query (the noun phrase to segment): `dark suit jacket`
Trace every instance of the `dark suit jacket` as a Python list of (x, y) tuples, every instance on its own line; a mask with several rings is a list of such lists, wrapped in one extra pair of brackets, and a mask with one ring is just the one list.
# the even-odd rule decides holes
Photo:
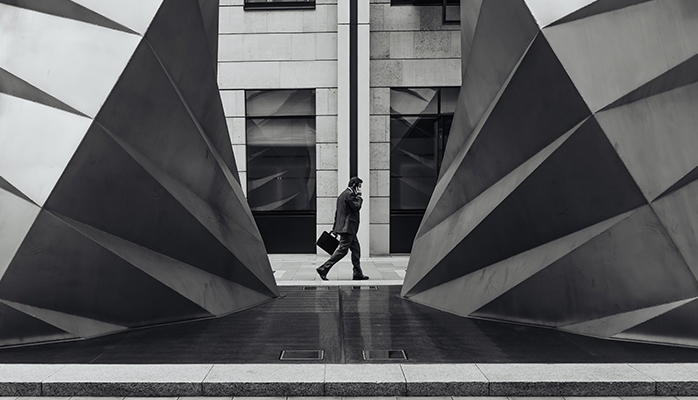
[(363, 200), (361, 196), (354, 194), (351, 189), (347, 188), (339, 196), (337, 200), (337, 207), (333, 229), (334, 233), (350, 233), (355, 235), (357, 233), (359, 226), (359, 212), (361, 208)]

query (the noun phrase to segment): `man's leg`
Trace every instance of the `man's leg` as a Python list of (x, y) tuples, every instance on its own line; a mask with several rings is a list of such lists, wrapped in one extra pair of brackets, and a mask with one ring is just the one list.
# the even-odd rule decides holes
[(364, 280), (369, 277), (364, 275), (360, 266), (360, 259), (361, 253), (360, 246), (357, 235), (352, 235), (353, 238), (349, 247), (351, 251), (351, 256), (353, 267), (353, 280)]
[(334, 264), (342, 259), (348, 253), (351, 243), (351, 236), (354, 235), (346, 234), (339, 234), (340, 238), (338, 247), (327, 261), (321, 266), (316, 269), (318, 273), (322, 280), (327, 280), (326, 276), (331, 268)]

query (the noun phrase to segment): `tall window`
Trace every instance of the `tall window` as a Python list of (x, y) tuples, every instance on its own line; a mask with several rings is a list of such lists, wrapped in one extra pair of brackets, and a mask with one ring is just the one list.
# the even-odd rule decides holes
[(315, 90), (254, 90), (246, 92), (247, 172), (248, 201), (269, 253), (311, 253), (315, 251), (314, 241), (316, 218), (316, 159)]
[(391, 151), (390, 155), (391, 173), (390, 195), (391, 209), (391, 232), (390, 245), (392, 253), (406, 253), (411, 251), (412, 243), (436, 183), (441, 166), (443, 155), (451, 125), (460, 88), (393, 88), (390, 93), (391, 115), (390, 122)]

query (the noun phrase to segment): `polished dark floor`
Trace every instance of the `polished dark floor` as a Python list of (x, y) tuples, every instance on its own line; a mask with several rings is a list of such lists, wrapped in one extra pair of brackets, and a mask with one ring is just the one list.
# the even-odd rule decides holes
[(305, 290), (301, 287), (281, 287), (282, 297), (258, 307), (224, 317), (137, 330), (96, 339), (25, 347), (0, 349), (0, 363), (127, 363), (289, 363), (278, 359), (282, 350), (325, 350), (325, 360), (315, 362), (338, 363), (363, 363), (362, 350), (404, 350), (409, 359), (398, 362), (427, 363), (615, 363), (638, 362), (698, 362), (698, 349), (692, 349), (596, 339), (546, 329), (458, 317), (399, 298), (399, 287), (382, 286), (371, 290), (345, 286)]

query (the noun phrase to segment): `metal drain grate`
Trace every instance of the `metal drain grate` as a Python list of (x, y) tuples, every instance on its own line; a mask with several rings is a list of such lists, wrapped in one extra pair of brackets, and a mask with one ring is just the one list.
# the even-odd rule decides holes
[(402, 350), (363, 350), (363, 360), (407, 360), (406, 353)]
[(378, 290), (378, 286), (352, 286), (352, 289), (355, 290)]
[(324, 350), (285, 350), (281, 352), (280, 360), (289, 360), (294, 361), (299, 360), (303, 361), (312, 360), (324, 360)]
[(305, 291), (320, 291), (324, 290), (325, 291), (329, 290), (329, 287), (325, 286), (304, 286), (303, 289)]

